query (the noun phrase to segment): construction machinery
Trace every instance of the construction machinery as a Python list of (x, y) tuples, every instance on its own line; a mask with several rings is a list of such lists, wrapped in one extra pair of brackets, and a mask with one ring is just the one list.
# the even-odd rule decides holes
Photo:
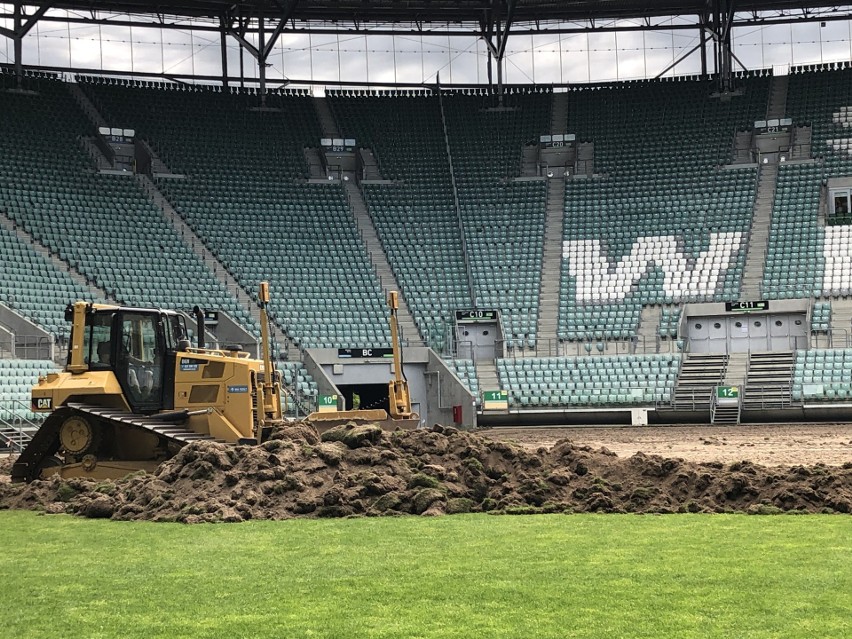
[(54, 473), (67, 477), (117, 478), (137, 470), (152, 470), (188, 443), (203, 440), (240, 444), (255, 444), (264, 441), (274, 425), (282, 421), (280, 377), (271, 364), (267, 312), (270, 290), (266, 281), (259, 286), (263, 359), (254, 359), (238, 348), (204, 349), (204, 314), (196, 308), (198, 342), (194, 348), (189, 341), (185, 317), (174, 311), (77, 302), (66, 309), (66, 319), (72, 323), (67, 362), (64, 371), (43, 376), (32, 390), (32, 411), (50, 414), (12, 468), (12, 481), (29, 481)]
[(408, 383), (404, 376), (397, 313), (399, 305), (398, 291), (391, 291), (388, 296), (388, 305), (390, 309), (390, 328), (392, 345), (394, 377), (388, 384), (388, 398), (389, 410), (379, 409), (349, 410), (311, 413), (306, 419), (321, 432), (336, 425), (353, 422), (360, 423), (375, 423), (388, 430), (417, 428), (420, 424), (419, 415), (413, 411)]

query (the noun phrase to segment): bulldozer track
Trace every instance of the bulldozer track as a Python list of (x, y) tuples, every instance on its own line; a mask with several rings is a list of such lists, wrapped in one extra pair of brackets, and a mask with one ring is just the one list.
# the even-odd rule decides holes
[(28, 482), (38, 478), (44, 462), (56, 454), (60, 449), (59, 432), (61, 424), (69, 417), (76, 414), (93, 417), (96, 421), (111, 423), (118, 426), (135, 428), (145, 432), (154, 434), (179, 448), (196, 441), (222, 441), (208, 435), (200, 434), (178, 423), (183, 420), (178, 416), (169, 421), (155, 415), (142, 415), (100, 406), (73, 402), (60, 408), (47, 418), (13, 466), (11, 475), (13, 481), (19, 482), (24, 481)]

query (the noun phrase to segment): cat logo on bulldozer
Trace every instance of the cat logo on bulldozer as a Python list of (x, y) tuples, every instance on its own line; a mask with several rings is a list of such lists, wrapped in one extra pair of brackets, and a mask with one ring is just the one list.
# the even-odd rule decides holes
[(42, 397), (40, 398), (33, 398), (33, 410), (52, 410), (52, 397)]

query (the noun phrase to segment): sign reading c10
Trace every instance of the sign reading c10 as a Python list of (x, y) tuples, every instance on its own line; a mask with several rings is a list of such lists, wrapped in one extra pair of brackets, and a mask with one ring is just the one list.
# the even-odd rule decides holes
[(477, 309), (470, 309), (468, 310), (457, 310), (455, 314), (456, 316), (456, 321), (460, 323), (483, 322), (493, 322), (497, 320), (498, 312), (492, 309), (485, 310)]

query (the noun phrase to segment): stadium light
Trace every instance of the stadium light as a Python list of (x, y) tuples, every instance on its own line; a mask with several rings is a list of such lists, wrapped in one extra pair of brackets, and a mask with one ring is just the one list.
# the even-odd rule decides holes
[(782, 163), (786, 162), (786, 156), (784, 155), (783, 154), (780, 158), (780, 162)]
[(552, 178), (554, 175), (553, 171), (552, 170), (548, 170), (547, 175), (548, 178)]

